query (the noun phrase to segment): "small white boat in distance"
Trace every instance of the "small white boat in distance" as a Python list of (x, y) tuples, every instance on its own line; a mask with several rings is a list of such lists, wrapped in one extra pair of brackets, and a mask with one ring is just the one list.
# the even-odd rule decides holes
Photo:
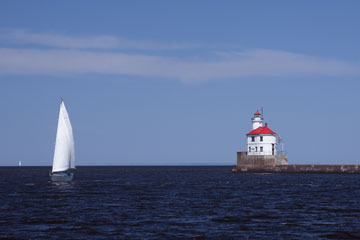
[(71, 123), (66, 109), (63, 100), (61, 100), (56, 139), (52, 171), (50, 174), (51, 180), (54, 182), (67, 182), (72, 181), (73, 177), (73, 173), (70, 173), (69, 169), (75, 169), (75, 155), (73, 133)]
[(18, 165), (20, 168), (22, 165), (22, 164), (21, 160), (19, 160)]

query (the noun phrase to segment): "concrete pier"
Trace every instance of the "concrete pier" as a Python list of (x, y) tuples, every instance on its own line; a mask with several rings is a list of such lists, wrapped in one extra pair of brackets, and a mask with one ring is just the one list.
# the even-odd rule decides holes
[(232, 171), (235, 172), (261, 173), (360, 173), (360, 165), (301, 165), (293, 164), (295, 165), (291, 165), (259, 166), (249, 166), (251, 165), (243, 166), (233, 166)]
[(249, 155), (245, 152), (237, 152), (237, 165), (232, 168), (232, 172), (265, 173), (360, 173), (360, 165), (307, 165), (297, 164), (289, 165), (287, 159), (287, 155)]

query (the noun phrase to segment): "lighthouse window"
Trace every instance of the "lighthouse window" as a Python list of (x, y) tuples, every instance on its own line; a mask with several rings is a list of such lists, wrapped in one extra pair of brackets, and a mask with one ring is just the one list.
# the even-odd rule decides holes
[(260, 152), (263, 152), (263, 147), (260, 147)]
[(260, 141), (263, 141), (263, 136), (260, 136)]
[(255, 151), (257, 152), (257, 147), (255, 147)]
[(255, 137), (251, 137), (251, 141), (254, 142), (255, 141)]
[(251, 152), (251, 147), (249, 147), (249, 152)]

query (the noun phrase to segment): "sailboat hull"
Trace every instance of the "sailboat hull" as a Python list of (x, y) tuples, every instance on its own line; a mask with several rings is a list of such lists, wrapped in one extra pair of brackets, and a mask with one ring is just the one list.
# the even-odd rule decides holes
[(73, 178), (73, 173), (63, 172), (56, 172), (54, 173), (50, 173), (50, 175), (51, 181), (56, 182), (71, 182)]

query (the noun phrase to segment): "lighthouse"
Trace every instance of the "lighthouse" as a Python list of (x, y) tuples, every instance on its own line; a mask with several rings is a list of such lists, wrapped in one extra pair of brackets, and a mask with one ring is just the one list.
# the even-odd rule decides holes
[(280, 155), (277, 151), (277, 144), (280, 139), (277, 133), (270, 129), (267, 123), (263, 124), (264, 121), (263, 116), (259, 111), (256, 111), (252, 119), (252, 130), (246, 134), (247, 142), (247, 147), (246, 151), (242, 152), (237, 152), (237, 164), (234, 171), (265, 171), (267, 168), (282, 165), (288, 165), (287, 156), (284, 151), (280, 151)]
[(263, 119), (262, 114), (256, 111), (252, 120), (252, 130), (247, 135), (247, 155), (276, 155), (277, 134), (269, 128), (267, 122), (263, 127)]
[[(237, 164), (232, 169), (233, 172), (269, 173), (360, 173), (360, 165), (338, 165), (294, 164), (288, 164), (288, 157), (283, 148), (283, 144), (279, 135), (270, 129), (267, 123), (264, 124), (263, 114), (258, 111), (256, 111), (251, 119), (252, 123), (252, 130), (246, 134), (247, 142), (247, 147), (246, 151), (237, 152)], [(277, 144), (282, 148), (277, 151)]]

